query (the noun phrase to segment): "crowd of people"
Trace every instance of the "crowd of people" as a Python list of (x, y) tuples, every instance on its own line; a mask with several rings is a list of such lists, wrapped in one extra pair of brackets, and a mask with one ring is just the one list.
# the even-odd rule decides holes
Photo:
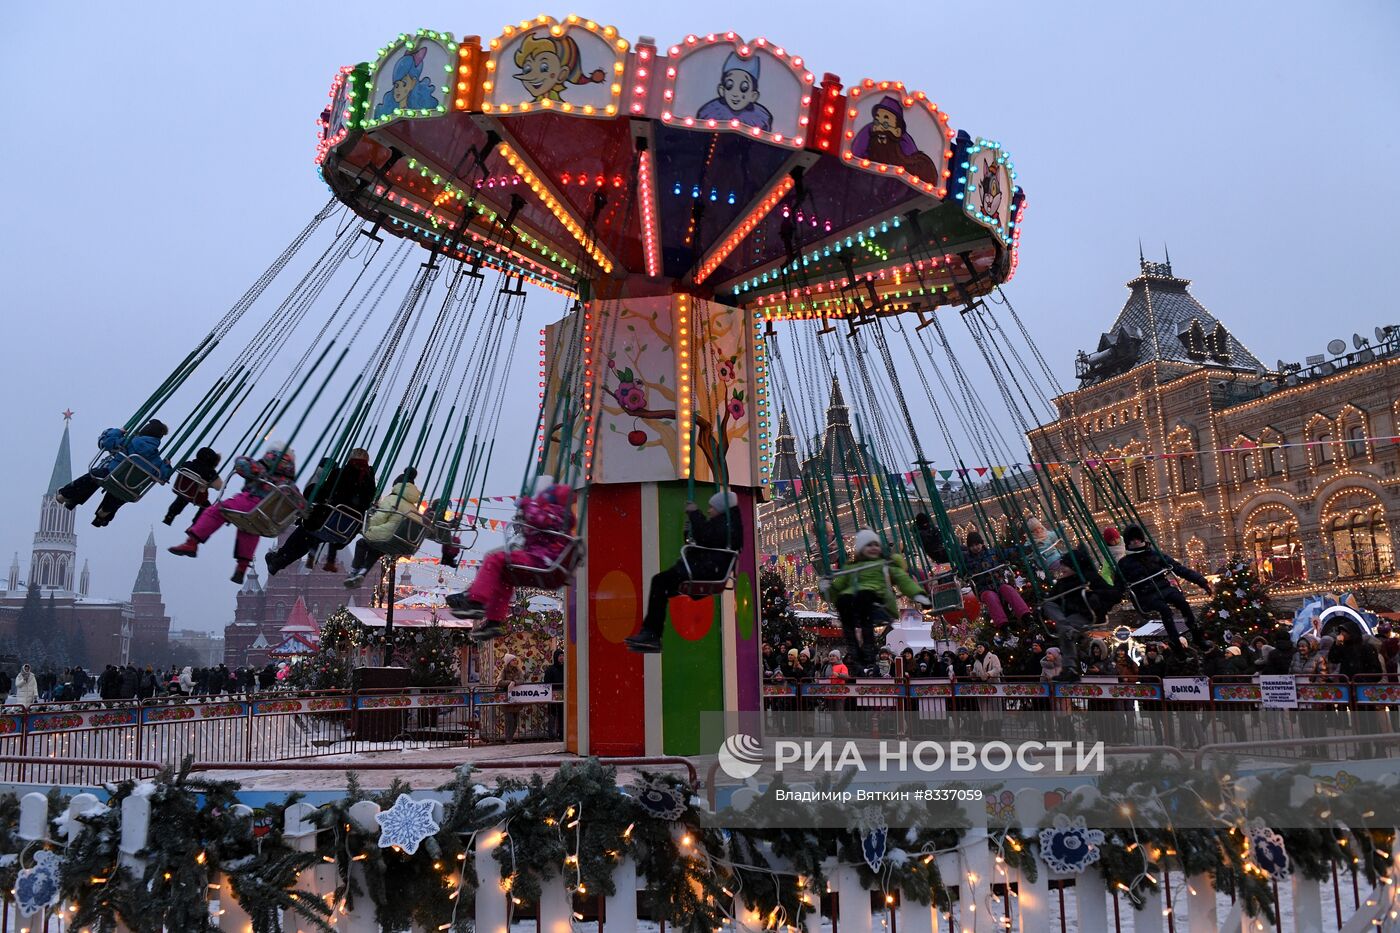
[(1314, 678), (1382, 678), (1390, 682), (1400, 681), (1400, 635), (1384, 620), (1373, 634), (1361, 637), (1342, 629), (1334, 635), (1305, 634), (1294, 644), (1288, 626), (1281, 626), (1272, 636), (1232, 634), (1220, 641), (1205, 638), (1199, 649), (1181, 636), (1174, 651), (1162, 641), (1146, 641), (1137, 653), (1126, 643), (1113, 646), (1100, 637), (1087, 638), (1085, 649), (1069, 659), (1058, 645), (1042, 633), (1006, 637), (996, 632), (973, 646), (941, 651), (904, 649), (899, 655), (881, 648), (874, 665), (863, 671), (857, 658), (836, 648), (822, 653), (789, 640), (762, 645), (763, 678), (770, 683), (839, 683), (858, 676), (881, 679), (926, 678), (999, 682), (1006, 678), (1065, 682), (1087, 677), (1113, 676), (1128, 682), (1143, 678), (1205, 676), (1213, 678), (1295, 674)]
[(165, 696), (217, 696), (269, 691), (279, 687), (283, 665), (271, 662), (261, 668), (245, 667), (230, 668), (223, 664), (208, 667), (111, 664), (95, 675), (78, 666), (59, 669), (45, 664), (37, 670), (24, 663), (13, 678), (5, 670), (0, 670), (0, 694), (11, 703), (28, 706), (38, 703), (63, 703), (83, 701), (139, 701)]

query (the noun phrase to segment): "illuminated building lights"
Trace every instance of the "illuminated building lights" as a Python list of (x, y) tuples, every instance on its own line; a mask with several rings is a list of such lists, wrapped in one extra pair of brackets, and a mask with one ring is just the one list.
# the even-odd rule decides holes
[[(850, 89), (841, 156), (848, 164), (879, 174), (890, 174), (902, 179), (923, 192), (942, 198), (947, 197), (949, 180), (952, 174), (949, 167), (953, 156), (952, 145), (957, 133), (949, 126), (949, 117), (922, 92), (907, 92), (902, 82), (876, 81), (867, 78), (858, 86)], [(870, 94), (878, 94), (884, 96), (898, 96), (905, 110), (921, 107), (930, 115), (942, 135), (941, 165), (937, 168), (941, 177), (932, 180), (920, 178), (909, 173), (901, 166), (889, 165), (855, 155), (852, 149), (857, 132), (858, 108), (861, 96)]]
[(662, 267), (657, 199), (655, 187), (655, 172), (653, 156), (649, 147), (639, 152), (637, 176), (643, 249), (646, 274), (650, 277), (659, 277), (662, 273)]
[[(1004, 245), (1011, 245), (1013, 241), (1010, 221), (1004, 230), (1000, 217), (986, 214), (980, 208), (978, 199), (970, 195), (977, 190), (981, 178), (977, 173), (984, 170), (983, 163), (1003, 167), (1009, 182), (1003, 197), (1014, 198), (1017, 174), (1007, 154), (999, 143), (979, 137), (965, 152), (963, 161), (959, 166), (960, 175), (957, 179), (957, 199), (962, 201), (966, 213), (975, 220), (997, 233)], [(990, 162), (978, 157), (983, 152), (991, 153)]]
[[(411, 50), (420, 42), (430, 41), (439, 44), (449, 52), (451, 61), (456, 62), (460, 61), (458, 44), (454, 41), (450, 33), (421, 29), (412, 36), (401, 34), (395, 42), (379, 50), (376, 62), (371, 68), (368, 85), (371, 91), (381, 70), (389, 64), (390, 57), (401, 50)], [(406, 108), (396, 108), (385, 116), (376, 118), (368, 108), (359, 124), (362, 129), (369, 129), (402, 119), (440, 116), (448, 112), (448, 104), (443, 102), (434, 107), (410, 109)], [(443, 78), (441, 82), (445, 89), (456, 88), (459, 64), (448, 64), (443, 66)]]
[(679, 426), (677, 434), (680, 457), (681, 478), (685, 479), (690, 477), (693, 465), (692, 460), (693, 454), (692, 419), (694, 400), (689, 361), (692, 342), (690, 333), (691, 327), (691, 298), (683, 293), (677, 293), (675, 297), (676, 302), (677, 372), (678, 391), (676, 400)]
[[(721, 34), (712, 33), (702, 37), (689, 34), (681, 45), (670, 47), (663, 91), (663, 108), (661, 119), (665, 124), (712, 130), (726, 130), (796, 149), (804, 148), (810, 117), (809, 110), (813, 96), (814, 75), (806, 70), (802, 57), (788, 55), (787, 50), (760, 37), (747, 44), (732, 31)], [(761, 128), (748, 126), (736, 118), (726, 121), (677, 116), (671, 109), (675, 99), (677, 72), (684, 57), (717, 44), (731, 45), (741, 58), (750, 58), (760, 51), (766, 52), (786, 64), (802, 84), (801, 108), (797, 130), (791, 137), (781, 133), (764, 132)]]
[(502, 142), (499, 146), (499, 151), (514, 171), (521, 175), (523, 183), (531, 189), (556, 219), (592, 258), (603, 273), (611, 273), (614, 264), (607, 255), (589, 236), (584, 226), (575, 219), (566, 204), (550, 190), (548, 183), (535, 173), (520, 154), (508, 144)]
[(591, 104), (581, 105), (544, 97), (537, 101), (527, 101), (500, 105), (489, 100), (482, 100), (481, 110), (486, 113), (527, 113), (537, 109), (558, 111), (575, 115), (612, 117), (618, 113), (625, 67), (625, 56), (630, 46), (627, 40), (620, 37), (615, 27), (602, 25), (570, 13), (562, 22), (542, 14), (531, 20), (523, 20), (517, 25), (507, 25), (500, 36), (489, 42), (490, 55), (485, 62), (486, 77), (481, 83), (483, 94), (489, 96), (496, 86), (495, 73), (501, 69), (500, 54), (504, 46), (519, 33), (545, 28), (551, 37), (560, 38), (573, 29), (584, 29), (605, 41), (617, 53), (611, 67), (612, 78), (608, 86), (610, 102), (601, 108)]
[(757, 226), (795, 186), (795, 179), (791, 173), (786, 173), (759, 202), (710, 252), (702, 261), (693, 279), (696, 284), (703, 283), (723, 262), (753, 231)]

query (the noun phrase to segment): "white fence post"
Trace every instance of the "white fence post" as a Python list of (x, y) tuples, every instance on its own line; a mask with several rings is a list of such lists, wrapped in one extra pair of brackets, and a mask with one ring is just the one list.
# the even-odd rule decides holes
[(1035, 865), (1036, 871), (1036, 881), (1030, 881), (1024, 871), (1016, 870), (1015, 877), (1017, 887), (1016, 912), (1019, 933), (1036, 933), (1050, 928), (1050, 913), (1051, 893), (1049, 885), (1049, 867), (1042, 863)]
[(622, 930), (636, 929), (638, 924), (637, 880), (636, 862), (628, 855), (620, 860), (614, 872), (615, 893), (605, 898), (603, 910), (605, 915), (604, 926)]
[(1079, 929), (1084, 931), (1109, 929), (1108, 910), (1106, 899), (1108, 893), (1104, 878), (1094, 865), (1074, 876), (1076, 911), (1079, 923)]
[[(336, 928), (344, 933), (379, 933), (380, 926), (375, 916), (375, 905), (365, 893), (354, 900), (354, 907), (340, 918)], [(377, 838), (379, 806), (371, 801), (363, 800), (351, 805), (348, 810), (348, 819), (358, 831), (370, 834), (372, 838)], [(361, 861), (352, 861), (349, 866), (348, 881), (363, 892), (367, 890), (366, 876)]]
[[(1163, 911), (1165, 902), (1162, 883), (1154, 890), (1144, 891), (1144, 906), (1140, 909), (1130, 908), (1134, 918), (1134, 933), (1162, 933), (1166, 928)], [(1158, 878), (1159, 882), (1163, 882), (1163, 878)]]
[(478, 833), (474, 858), (475, 869), (478, 877), (478, 888), (475, 899), (475, 933), (507, 933), (507, 896), (502, 892), (500, 867), (494, 857), (494, 853), (505, 839), (504, 830), (499, 827)]
[[(233, 891), (227, 874), (219, 872), (211, 873), (210, 890), (211, 895), (216, 895), (219, 906), (216, 916), (219, 930), (225, 933), (252, 933), (251, 918), (242, 907)], [(237, 804), (232, 809), (233, 816), (241, 818), (251, 817), (252, 809), (242, 804)]]
[(539, 915), (538, 930), (542, 933), (569, 933), (572, 929), (572, 889), (567, 878), (561, 877), (542, 881), (541, 894), (538, 907)]
[[(1187, 878), (1187, 909), (1188, 933), (1216, 933), (1220, 928), (1216, 895), (1211, 876), (1203, 873)], [(1318, 925), (1309, 929), (1321, 929), (1320, 920)]]
[(932, 904), (922, 905), (913, 900), (902, 900), (897, 911), (897, 926), (901, 933), (936, 933), (936, 907)]
[[(36, 792), (29, 792), (22, 797), (20, 802), (19, 837), (28, 841), (48, 840), (48, 800), (46, 795)], [(73, 812), (70, 804), (69, 813)]]
[(1290, 881), (1292, 894), (1294, 921), (1298, 930), (1323, 930), (1321, 894), (1318, 882), (1304, 878), (1300, 873), (1295, 871), (1291, 876)]
[(846, 865), (838, 865), (833, 872), (833, 883), (838, 899), (838, 926), (842, 933), (872, 933), (873, 921), (868, 890), (861, 884), (858, 872), (854, 866)]
[[(315, 850), (317, 828), (311, 819), (317, 808), (302, 802), (288, 806), (284, 812), (283, 838), (288, 847), (296, 851), (309, 852)], [(314, 869), (307, 869), (301, 873), (297, 880), (297, 887), (308, 896), (320, 896), (322, 892), (315, 890)], [(293, 912), (287, 911), (282, 918), (282, 930), (286, 933), (298, 933), (300, 918)], [(225, 927), (221, 929), (240, 929), (232, 926)]]
[(1000, 923), (990, 908), (991, 899), (990, 894), (994, 871), (993, 857), (988, 847), (986, 829), (974, 826), (969, 829), (960, 846), (959, 884), (962, 895), (959, 900), (961, 927), (973, 933), (989, 933), (1000, 928)]
[(804, 933), (820, 933), (822, 926), (821, 899), (822, 892), (814, 888), (810, 878), (802, 878), (804, 903), (803, 926)]

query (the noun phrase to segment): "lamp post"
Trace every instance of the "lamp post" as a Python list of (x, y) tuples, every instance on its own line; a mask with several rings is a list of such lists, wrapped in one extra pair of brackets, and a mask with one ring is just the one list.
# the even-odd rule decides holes
[(382, 664), (383, 668), (392, 666), (394, 651), (394, 611), (396, 599), (396, 570), (398, 561), (397, 557), (388, 558), (387, 581), (385, 592), (386, 606), (385, 643)]

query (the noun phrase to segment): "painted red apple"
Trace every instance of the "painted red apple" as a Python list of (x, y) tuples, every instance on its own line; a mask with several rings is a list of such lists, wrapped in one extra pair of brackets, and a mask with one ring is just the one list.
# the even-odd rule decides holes
[(648, 437), (646, 432), (640, 429), (636, 429), (629, 432), (627, 436), (628, 442), (633, 446), (639, 448), (643, 447), (647, 443)]

